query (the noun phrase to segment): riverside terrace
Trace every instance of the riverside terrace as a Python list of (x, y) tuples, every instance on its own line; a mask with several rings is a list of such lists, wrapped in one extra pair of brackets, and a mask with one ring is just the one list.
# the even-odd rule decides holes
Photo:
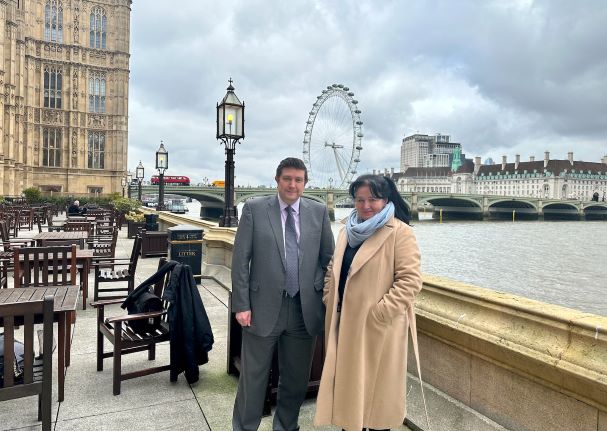
[[(53, 430), (126, 430), (135, 428), (145, 430), (165, 429), (222, 431), (231, 429), (232, 408), (236, 392), (237, 378), (226, 374), (227, 324), (227, 292), (218, 284), (206, 279), (199, 289), (213, 329), (215, 343), (209, 355), (209, 363), (200, 367), (200, 381), (189, 386), (182, 373), (176, 383), (169, 382), (169, 371), (122, 382), (122, 394), (112, 396), (112, 359), (105, 359), (103, 372), (96, 372), (96, 310), (90, 306), (85, 310), (78, 306), (71, 347), (71, 365), (67, 368), (65, 384), (65, 401), (57, 403), (57, 355), (53, 354), (53, 399), (52, 412)], [(0, 430), (29, 430), (42, 429), (37, 419), (37, 397), (29, 397), (15, 400), (0, 402)], [(123, 356), (123, 371), (127, 372), (150, 366), (145, 352)], [(156, 271), (159, 258), (146, 258), (139, 261), (136, 279), (138, 284)], [(306, 401), (300, 416), (301, 430), (321, 429), (312, 426), (315, 404), (313, 399)], [(133, 240), (126, 239), (126, 227), (120, 232), (116, 252), (117, 257), (128, 257), (131, 251)], [(162, 343), (157, 348), (155, 362), (159, 365), (169, 364), (169, 343)], [(116, 305), (105, 312), (107, 317), (125, 312)], [(259, 430), (271, 430), (271, 417), (265, 417)], [(19, 237), (33, 237), (37, 232), (21, 231)], [(89, 280), (90, 292), (88, 298), (92, 298), (93, 274)], [(9, 289), (14, 280), (9, 274)], [(110, 349), (110, 345), (106, 340), (105, 349)], [(57, 328), (55, 324), (54, 334), (57, 339)], [(410, 430), (404, 426), (400, 430)]]
[[(423, 378), (432, 385), (424, 385), (433, 430), (572, 430), (605, 431), (607, 426), (607, 319), (425, 275), (424, 289), (418, 297), (416, 308)], [(104, 372), (96, 372), (95, 353), (95, 309), (78, 310), (73, 335), (71, 366), (67, 370), (64, 402), (56, 403), (56, 383), (54, 387), (53, 420), (55, 429), (96, 429), (119, 430), (132, 428), (135, 423), (142, 429), (166, 429), (231, 430), (231, 411), (238, 381), (226, 373), (227, 343), (227, 292), (217, 283), (204, 280), (199, 289), (213, 328), (215, 340), (209, 363), (200, 367), (200, 381), (189, 386), (182, 375), (176, 384), (169, 383), (169, 373), (161, 373), (123, 382), (121, 396), (112, 396), (112, 361), (106, 360)], [(228, 282), (231, 249), (235, 229), (225, 228), (164, 212), (159, 217), (162, 227), (186, 223), (205, 228), (204, 267), (203, 272)], [(0, 403), (0, 429), (40, 429), (36, 416), (36, 398), (30, 398)], [(427, 429), (412, 357), (409, 358), (410, 372), (408, 384), (408, 417), (414, 423), (400, 430)], [(300, 419), (301, 430), (313, 430), (314, 400), (306, 400)], [(123, 368), (128, 371), (148, 365), (146, 352), (124, 356)], [(140, 261), (136, 278), (139, 283), (156, 270), (158, 259), (147, 258)], [(117, 256), (128, 256), (132, 245), (124, 228), (119, 237)], [(158, 347), (156, 361), (160, 365), (168, 362), (168, 344)], [(260, 430), (271, 430), (271, 418), (264, 418)], [(107, 315), (118, 314), (123, 311), (115, 306)], [(33, 236), (25, 231), (20, 236)], [(52, 375), (56, 381), (56, 366)]]

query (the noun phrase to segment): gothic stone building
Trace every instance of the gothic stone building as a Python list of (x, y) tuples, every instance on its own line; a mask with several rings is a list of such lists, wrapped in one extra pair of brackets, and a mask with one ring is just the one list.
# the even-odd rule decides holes
[(19, 195), (25, 188), (36, 187), (43, 191), (76, 194), (121, 192), (120, 180), (127, 169), (130, 0), (0, 0), (0, 81), (4, 93), (0, 100), (0, 196)]

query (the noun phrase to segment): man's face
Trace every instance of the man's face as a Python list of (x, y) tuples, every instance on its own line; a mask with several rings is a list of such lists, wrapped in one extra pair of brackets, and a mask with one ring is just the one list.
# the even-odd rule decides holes
[(296, 202), (297, 200), (303, 193), (305, 185), (305, 171), (300, 169), (286, 167), (282, 169), (281, 176), (276, 178), (278, 193), (282, 201), (290, 205)]

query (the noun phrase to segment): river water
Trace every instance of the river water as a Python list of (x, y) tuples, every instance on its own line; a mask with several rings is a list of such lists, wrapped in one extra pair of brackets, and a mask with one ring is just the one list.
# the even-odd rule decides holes
[[(430, 220), (414, 222), (413, 228), (422, 254), (422, 269), (424, 273), (442, 276), (498, 291), (506, 292), (599, 315), (607, 316), (607, 222), (542, 222), (538, 221), (496, 222), (463, 221), (439, 223)], [(196, 218), (199, 213), (200, 204), (195, 201), (189, 204), (191, 217)], [(348, 215), (351, 209), (336, 208), (336, 218), (341, 219)], [(333, 230), (336, 235), (343, 226), (337, 222), (333, 224)]]

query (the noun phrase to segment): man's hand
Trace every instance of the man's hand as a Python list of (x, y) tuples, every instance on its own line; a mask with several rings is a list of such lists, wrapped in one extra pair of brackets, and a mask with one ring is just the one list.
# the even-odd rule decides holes
[(250, 311), (237, 312), (235, 316), (239, 324), (244, 327), (247, 326), (251, 326), (251, 311), (249, 310)]

